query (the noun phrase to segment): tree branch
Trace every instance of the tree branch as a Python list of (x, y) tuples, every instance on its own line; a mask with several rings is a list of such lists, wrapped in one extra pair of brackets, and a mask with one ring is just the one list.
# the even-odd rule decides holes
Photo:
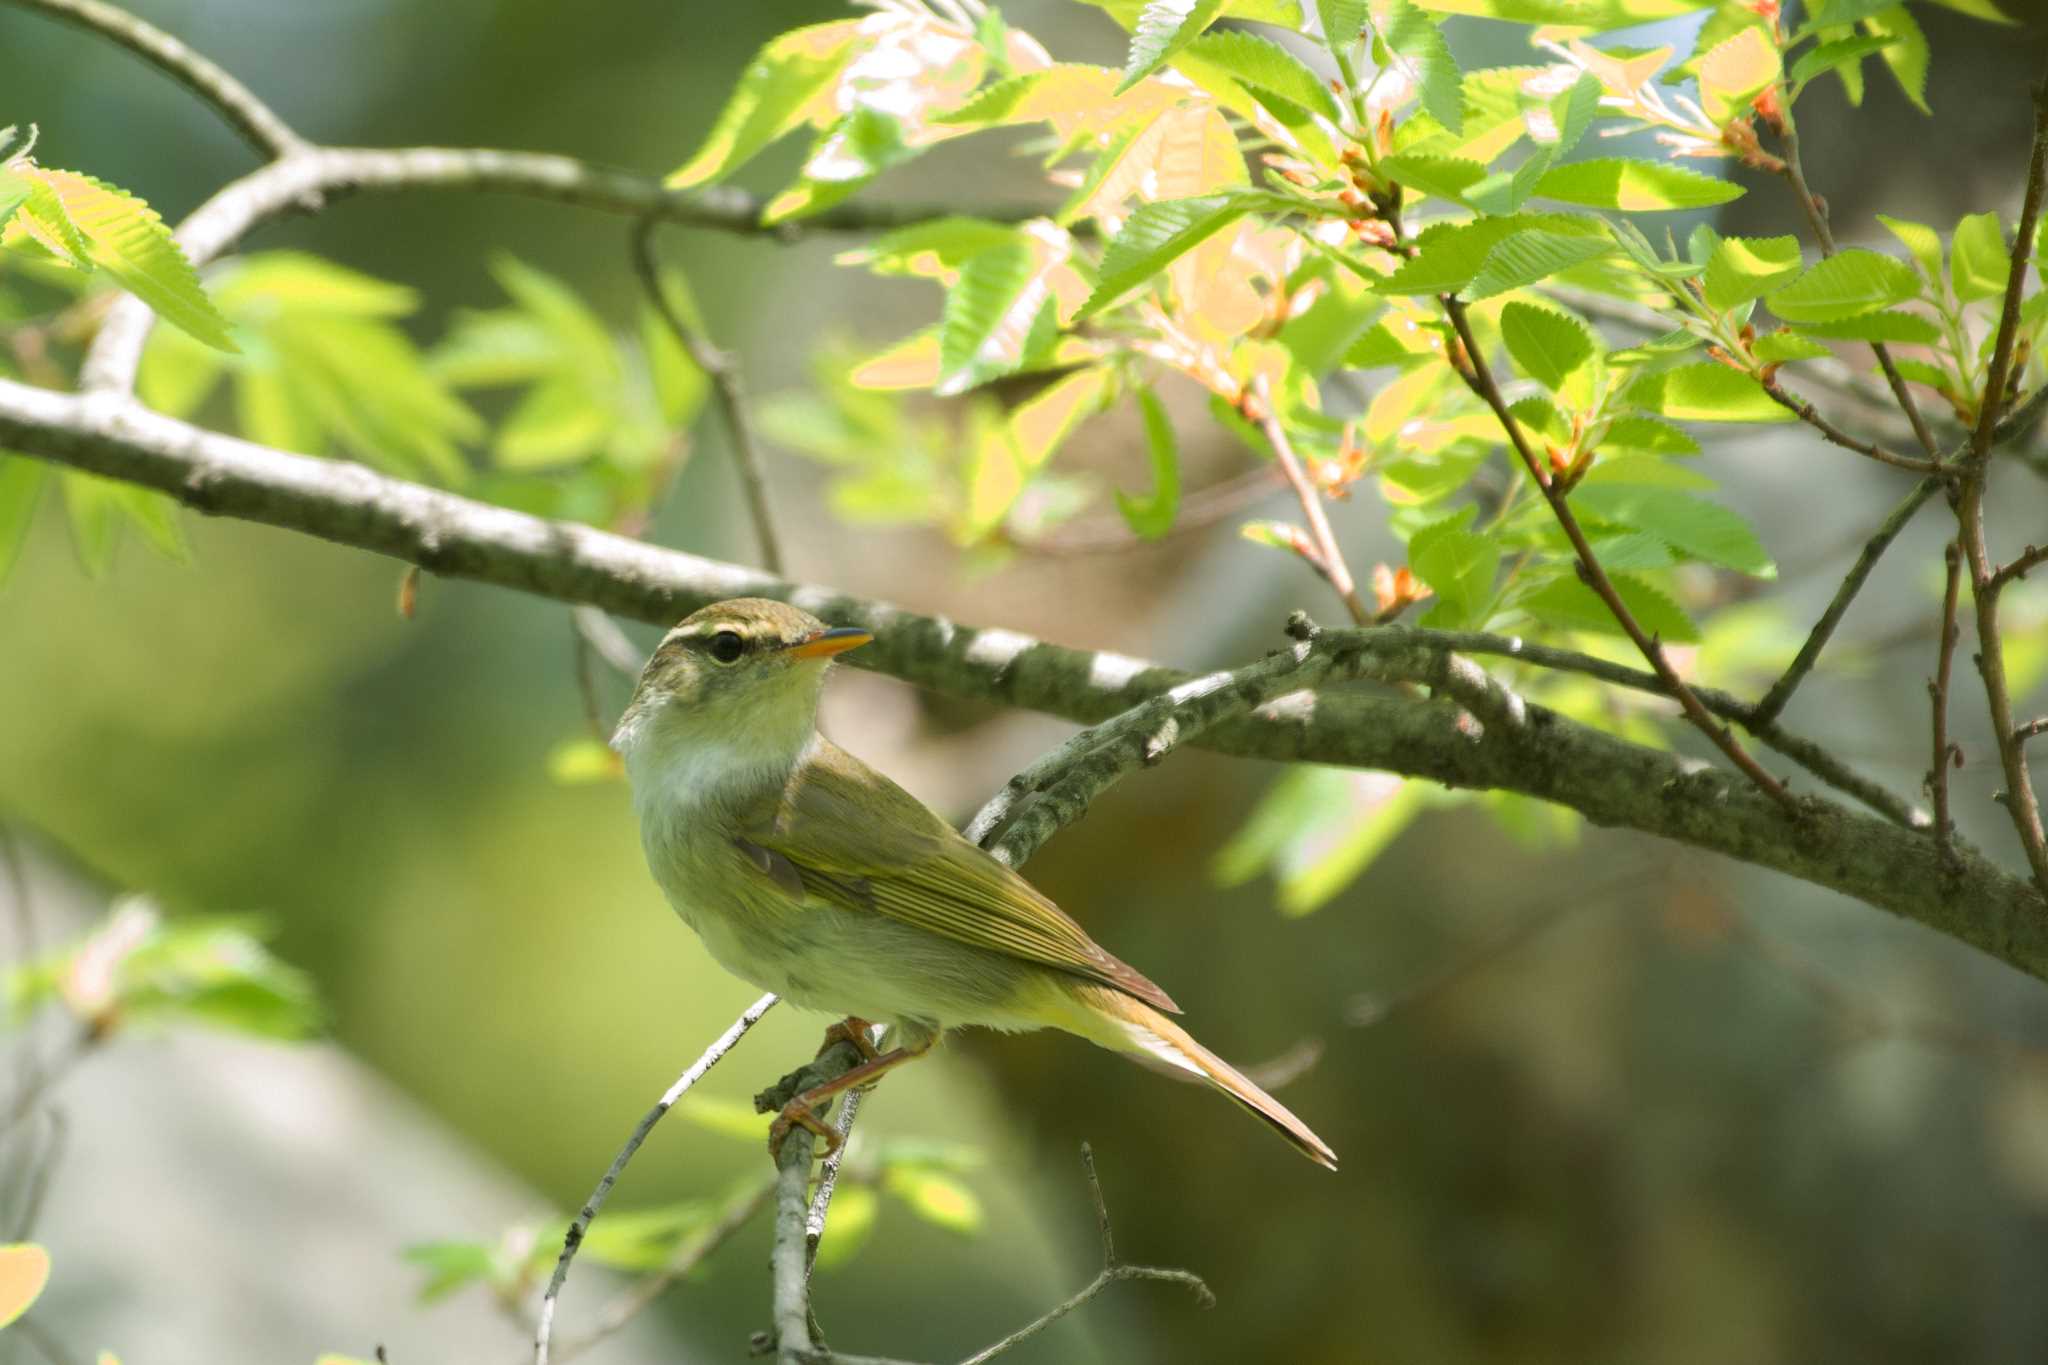
[(1372, 615), (1358, 598), (1352, 574), (1331, 529), (1320, 493), (1308, 478), (1294, 452), (1276, 412), (1269, 390), (1262, 376), (1255, 379), (1249, 395), (1257, 405), (1257, 411), (1246, 414), (1260, 426), (1272, 448), (1279, 467), (1302, 508), (1308, 526), (1313, 554), (1303, 556), (1331, 586), (1356, 624), (1363, 626), (1372, 622)]
[(1934, 808), (1933, 835), (1939, 846), (1947, 848), (1953, 835), (1949, 801), (1949, 771), (1955, 750), (1948, 735), (1948, 712), (1953, 656), (1959, 633), (1957, 621), (1962, 552), (1953, 540), (1945, 548), (1945, 582), (1936, 672), (1929, 686), (1931, 706), (1931, 764), (1926, 781)]
[(228, 72), (169, 34), (115, 6), (96, 0), (9, 0), (16, 5), (73, 23), (108, 39), (138, 55), (180, 83), (215, 110), (258, 152), (273, 159), (301, 150), (305, 143), (282, 119)]
[(1762, 387), (1771, 398), (1817, 431), (1829, 442), (1889, 466), (1925, 474), (1936, 472), (1941, 467), (1933, 460), (1904, 456), (1875, 443), (1857, 438), (1834, 424), (1804, 399), (1784, 389), (1774, 377), (1762, 381)]
[(593, 1192), (569, 1226), (560, 1255), (542, 1299), (535, 1341), (535, 1365), (548, 1365), (555, 1307), (572, 1263), (586, 1233), (624, 1169), (652, 1129), (690, 1088), (726, 1055), (739, 1040), (777, 1003), (777, 996), (768, 993), (757, 1000), (691, 1064), (639, 1122)]
[[(401, 559), (438, 573), (598, 606), (619, 616), (664, 625), (711, 601), (739, 595), (781, 596), (833, 621), (871, 629), (879, 638), (852, 658), (863, 665), (942, 692), (1097, 722), (1189, 679), (1186, 673), (1113, 653), (1068, 649), (1005, 630), (965, 626), (574, 525), (549, 521), (381, 475), (362, 466), (281, 452), (177, 422), (112, 395), (67, 395), (0, 380), (0, 446), (167, 492), (191, 508), (307, 533)], [(2048, 919), (2040, 893), (1969, 850), (1945, 867), (1927, 840), (1902, 836), (1896, 826), (1814, 797), (1802, 798), (1806, 819), (1788, 823), (1776, 802), (1747, 793), (1743, 783), (1531, 706), (1520, 728), (1462, 725), (1453, 707), (1334, 691), (1288, 699), (1208, 730), (1199, 743), (1232, 754), (1383, 769), (1461, 787), (1508, 790), (1573, 808), (1596, 823), (1635, 829), (1766, 866), (1915, 919), (2048, 980)], [(1431, 683), (1447, 654), (1404, 628), (1381, 628), (1388, 674)]]
[(746, 411), (737, 361), (690, 323), (666, 290), (651, 239), (661, 220), (651, 215), (641, 219), (632, 232), (632, 253), (636, 271), (646, 296), (675, 337), (712, 384), (726, 427), (733, 457), (754, 526), (764, 568), (780, 576), (786, 567), (774, 524), (764, 476), (764, 460)]

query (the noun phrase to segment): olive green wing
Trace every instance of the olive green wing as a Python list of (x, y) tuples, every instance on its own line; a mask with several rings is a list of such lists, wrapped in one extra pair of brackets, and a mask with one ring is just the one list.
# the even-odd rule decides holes
[(793, 876), (810, 895), (850, 911), (876, 913), (968, 945), (1055, 968), (1122, 991), (1165, 1011), (1180, 1009), (1160, 987), (1095, 943), (1084, 929), (1016, 873), (969, 842), (900, 787), (835, 746), (822, 741), (781, 792), (740, 815), (740, 844), (767, 874), (786, 880)]

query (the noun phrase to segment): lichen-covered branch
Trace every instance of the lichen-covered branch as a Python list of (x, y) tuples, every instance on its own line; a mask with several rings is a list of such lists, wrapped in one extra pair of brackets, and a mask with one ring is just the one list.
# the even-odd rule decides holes
[[(1001, 629), (972, 627), (566, 523), (552, 522), (375, 473), (360, 465), (289, 454), (151, 413), (116, 395), (68, 395), (0, 380), (0, 446), (163, 491), (197, 510), (290, 529), (405, 560), (427, 570), (600, 607), (623, 617), (666, 625), (712, 600), (748, 594), (784, 597), (830, 620), (873, 630), (878, 640), (855, 656), (863, 665), (948, 694), (1034, 709), (1093, 724), (1190, 679), (1186, 672), (1107, 652), (1070, 649)], [(1731, 775), (1622, 740), (1532, 705), (1521, 727), (1471, 726), (1449, 705), (1322, 691), (1218, 723), (1197, 742), (1234, 755), (1376, 768), (1462, 787), (1513, 791), (1573, 808), (1597, 823), (1635, 829), (1781, 871), (1922, 922), (2048, 980), (2048, 912), (2040, 892), (1965, 848), (1947, 865), (1927, 840), (1819, 797), (1802, 797), (1799, 819)], [(1408, 639), (1389, 665), (1413, 681), (1431, 682), (1447, 654), (1418, 633), (1387, 626), (1388, 640)]]

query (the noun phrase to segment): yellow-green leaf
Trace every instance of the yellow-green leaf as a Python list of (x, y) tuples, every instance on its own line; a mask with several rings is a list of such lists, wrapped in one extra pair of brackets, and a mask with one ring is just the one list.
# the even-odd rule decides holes
[(1913, 269), (1898, 260), (1863, 248), (1851, 248), (1815, 264), (1790, 284), (1769, 294), (1766, 301), (1772, 312), (1788, 322), (1824, 322), (1838, 320), (1892, 306), (1916, 296), (1920, 289)]
[(210, 345), (231, 353), (237, 350), (226, 322), (200, 285), (198, 276), (157, 214), (143, 200), (89, 176), (66, 171), (41, 169), (35, 172), (60, 198), (70, 221), (85, 240), (87, 257), (155, 311), (161, 317)]
[(714, 182), (746, 163), (766, 147), (815, 117), (817, 103), (841, 74), (859, 29), (859, 21), (849, 19), (799, 28), (781, 35), (759, 49), (695, 156), (667, 179), (670, 187), (683, 188)]
[(2003, 296), (2009, 279), (2010, 259), (1997, 214), (1988, 212), (1965, 216), (1957, 225), (1951, 241), (1951, 280), (1957, 298), (1965, 302)]
[(1673, 164), (1620, 158), (1597, 158), (1555, 166), (1537, 184), (1536, 194), (1576, 204), (1629, 211), (1655, 211), (1707, 207), (1739, 198), (1745, 191), (1734, 183)]
[(40, 1295), (49, 1279), (51, 1263), (48, 1251), (39, 1244), (22, 1243), (0, 1246), (0, 1328), (4, 1328), (28, 1311)]

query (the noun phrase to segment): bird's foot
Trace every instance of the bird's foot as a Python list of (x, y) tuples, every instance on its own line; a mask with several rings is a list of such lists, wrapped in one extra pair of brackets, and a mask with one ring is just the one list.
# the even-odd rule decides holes
[(782, 1146), (794, 1128), (801, 1127), (812, 1133), (824, 1143), (823, 1153), (813, 1153), (828, 1158), (837, 1150), (843, 1139), (836, 1129), (822, 1119), (804, 1096), (800, 1095), (784, 1105), (770, 1126), (768, 1144), (772, 1161), (779, 1165)]
[(829, 1025), (824, 1032), (823, 1039), (817, 1055), (822, 1056), (834, 1046), (841, 1042), (851, 1043), (861, 1053), (864, 1062), (874, 1062), (881, 1054), (872, 1041), (874, 1025), (869, 1021), (852, 1015), (843, 1020)]

